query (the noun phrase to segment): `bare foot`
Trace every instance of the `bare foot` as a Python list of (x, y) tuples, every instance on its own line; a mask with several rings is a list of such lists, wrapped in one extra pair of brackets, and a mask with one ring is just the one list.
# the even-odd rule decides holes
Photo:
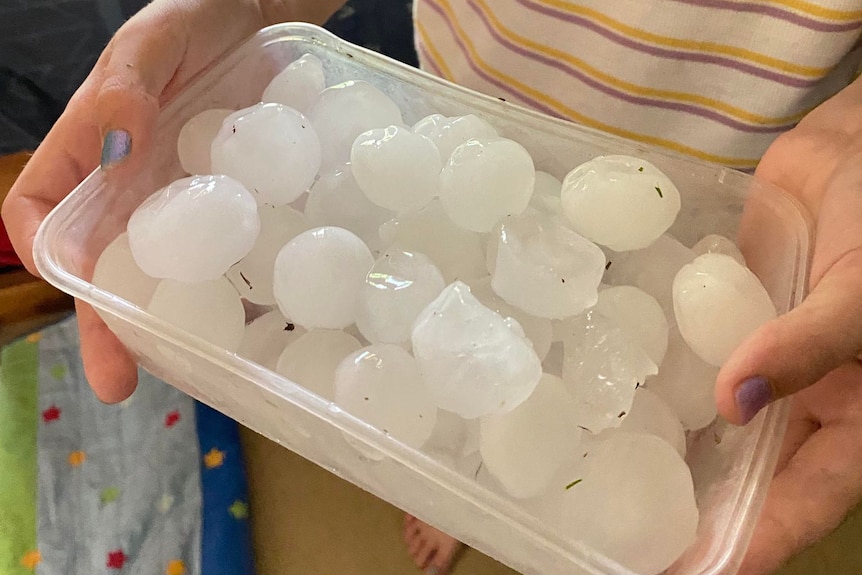
[(416, 565), (428, 575), (448, 575), (460, 552), (465, 546), (450, 536), (411, 516), (406, 514), (404, 521), (404, 537), (409, 553)]

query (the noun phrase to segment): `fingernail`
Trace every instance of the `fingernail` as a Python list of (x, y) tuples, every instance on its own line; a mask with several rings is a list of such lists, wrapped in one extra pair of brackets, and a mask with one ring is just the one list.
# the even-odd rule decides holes
[(757, 376), (746, 380), (736, 389), (735, 396), (737, 404), (743, 419), (743, 424), (750, 422), (757, 414), (761, 410), (769, 404), (773, 399), (773, 390), (767, 379), (761, 376)]
[(121, 162), (128, 156), (131, 151), (131, 136), (126, 130), (111, 130), (106, 134), (104, 139), (101, 157), (101, 169), (107, 169)]

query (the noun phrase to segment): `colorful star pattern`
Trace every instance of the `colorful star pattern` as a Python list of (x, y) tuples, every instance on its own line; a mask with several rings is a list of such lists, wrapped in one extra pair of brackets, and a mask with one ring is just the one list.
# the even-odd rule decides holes
[(42, 338), (42, 334), (39, 332), (31, 334), (26, 338), (26, 342), (32, 344), (36, 344), (40, 342)]
[(168, 494), (164, 494), (160, 500), (158, 504), (158, 508), (161, 513), (165, 514), (169, 512), (173, 506), (174, 502), (174, 497)]
[(61, 364), (56, 364), (51, 367), (50, 372), (55, 379), (60, 380), (64, 378), (66, 374), (66, 368)]
[(164, 422), (165, 427), (170, 428), (174, 426), (181, 418), (180, 414), (178, 410), (175, 410), (168, 413), (165, 418), (165, 424)]
[(74, 451), (69, 454), (68, 458), (68, 462), (70, 466), (74, 467), (78, 467), (86, 461), (86, 453), (83, 451)]
[(219, 467), (223, 464), (225, 457), (225, 452), (221, 451), (216, 448), (212, 448), (204, 457), (204, 463), (207, 469), (213, 469)]
[(173, 560), (168, 563), (165, 571), (165, 575), (185, 575), (186, 573), (184, 562), (180, 560)]
[(52, 406), (42, 412), (42, 418), (45, 423), (48, 423), (59, 420), (61, 416), (61, 410), (56, 406), (52, 405)]
[(34, 550), (28, 552), (22, 557), (20, 562), (23, 567), (30, 570), (35, 570), (36, 566), (40, 563), (42, 559), (41, 554), (38, 550)]
[(229, 513), (237, 520), (246, 519), (248, 516), (248, 505), (240, 500), (236, 500), (228, 509)]
[(104, 505), (114, 502), (118, 499), (120, 493), (118, 488), (113, 486), (104, 488), (100, 494), (100, 502)]
[(106, 567), (113, 569), (122, 569), (128, 557), (121, 549), (117, 549), (108, 553), (107, 556)]

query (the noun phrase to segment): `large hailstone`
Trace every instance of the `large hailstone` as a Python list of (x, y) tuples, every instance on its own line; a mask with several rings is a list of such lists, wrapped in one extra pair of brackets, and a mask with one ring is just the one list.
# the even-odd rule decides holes
[(636, 391), (631, 409), (622, 420), (621, 424), (618, 428), (606, 430), (594, 439), (603, 440), (615, 433), (639, 433), (653, 435), (662, 439), (672, 446), (684, 458), (686, 453), (686, 440), (684, 427), (674, 412), (662, 398), (646, 387), (641, 387)]
[(585, 460), (587, 464), (585, 474), (572, 480), (564, 489), (561, 502), (562, 530), (573, 539), (584, 542), (634, 572), (643, 575), (658, 575), (674, 563), (695, 540), (699, 517), (690, 470), (673, 447), (659, 438), (649, 435), (620, 433), (591, 445)]
[(182, 128), (178, 137), (177, 146), (178, 157), (182, 168), (187, 173), (193, 175), (203, 175), (212, 173), (211, 164), (211, 145), (226, 119), (232, 114), (235, 110), (218, 108), (203, 111), (197, 114), (187, 121)]
[(411, 447), (419, 448), (429, 439), (436, 424), (437, 408), (423, 386), (416, 360), (401, 347), (387, 344), (375, 344), (355, 352), (342, 361), (336, 370), (335, 381), (335, 403), (347, 412)]
[(241, 260), (229, 269), (226, 274), (242, 297), (251, 302), (262, 305), (272, 305), (276, 303), (273, 291), (273, 279), (275, 260), (282, 247), (299, 234), (313, 227), (305, 215), (290, 206), (273, 207), (268, 205), (260, 207), (259, 214), (261, 225), (260, 234), (252, 250)]
[(541, 363), (518, 323), (509, 318), (504, 318), (479, 303), (464, 283), (456, 281), (445, 289), (417, 318), (412, 336), (413, 351), (420, 367), (424, 383), (439, 407), (469, 419), (511, 411), (529, 397), (541, 377)]
[(321, 144), (309, 119), (296, 110), (275, 103), (262, 103), (239, 111), (227, 118), (212, 144), (211, 157), (213, 172), (228, 175), (243, 183), (254, 194), (258, 203), (279, 206), (293, 202), (309, 189), (319, 171), (321, 163)]
[(679, 271), (673, 283), (674, 310), (681, 334), (690, 347), (705, 361), (716, 366), (721, 366), (742, 341), (762, 325), (776, 317), (776, 309), (769, 295), (759, 280), (752, 272), (728, 255), (708, 253), (698, 257)]
[(118, 296), (142, 308), (146, 308), (157, 286), (159, 281), (145, 274), (137, 265), (132, 255), (128, 239), (128, 234), (124, 232), (120, 235), (104, 249), (96, 263), (92, 279), (92, 284), (108, 292)]
[(323, 227), (307, 231), (297, 236), (282, 248), (275, 260), (274, 277), (274, 290), (275, 298), (282, 313), (304, 328), (342, 329), (355, 322), (357, 296), (368, 272), (374, 264), (374, 259), (365, 244), (354, 234), (341, 228)]
[(293, 381), (326, 400), (335, 400), (334, 382), (337, 368), (344, 359), (362, 347), (361, 343), (354, 337), (342, 331), (323, 329), (313, 329), (305, 333), (285, 347), (277, 361), (276, 368), (277, 373)]
[(429, 258), (422, 254), (389, 249), (374, 265), (368, 273), (358, 295), (356, 324), (363, 336), (371, 342), (396, 344), (409, 342), (416, 317), (442, 292), (446, 285), (440, 272)]
[(600, 291), (597, 302), (593, 310), (612, 320), (646, 351), (656, 365), (660, 365), (667, 350), (669, 329), (667, 319), (657, 300), (645, 292), (633, 286), (614, 286)]
[(717, 253), (727, 255), (731, 257), (741, 264), (746, 265), (744, 257), (738, 246), (731, 240), (724, 236), (717, 234), (709, 234), (700, 239), (692, 248), (692, 252), (697, 256), (709, 253)]
[(305, 207), (305, 213), (314, 226), (331, 226), (340, 227), (351, 231), (363, 240), (373, 252), (378, 253), (382, 246), (378, 228), (394, 217), (394, 213), (372, 203), (363, 193), (356, 182), (349, 163), (333, 171), (322, 174), (311, 189)]
[(149, 276), (191, 283), (215, 280), (221, 276), (235, 263), (247, 255), (254, 245), (259, 233), (260, 222), (254, 197), (237, 181), (223, 174), (180, 179), (150, 196), (132, 213), (127, 226), (129, 245), (137, 265)]
[(643, 160), (627, 156), (615, 155), (598, 157), (579, 166), (568, 174), (562, 186), (562, 206), (564, 214), (577, 232), (594, 241), (615, 251), (628, 251), (647, 247), (670, 228), (680, 211), (681, 203), (679, 192), (669, 178), (653, 165)]
[(646, 352), (614, 322), (593, 310), (568, 322), (569, 333), (564, 342), (563, 378), (576, 402), (578, 423), (594, 433), (610, 427), (618, 427), (631, 408), (635, 391), (649, 376), (657, 374), (657, 367)]
[(241, 357), (275, 371), (277, 366), (278, 360), (285, 348), (307, 332), (302, 328), (287, 320), (277, 309), (263, 315), (246, 325), (241, 343), (236, 354)]
[(424, 136), (410, 132), (406, 127), (390, 126), (364, 132), (353, 143), (350, 160), (353, 175), (359, 187), (370, 201), (379, 206), (400, 213), (415, 211), (425, 206), (437, 195), (442, 164), (439, 153), (433, 143)]
[(487, 122), (472, 114), (463, 116), (448, 118), (438, 114), (433, 114), (421, 120), (414, 125), (413, 131), (429, 138), (437, 147), (444, 165), (448, 161), (455, 149), (469, 140), (474, 139), (496, 139), (499, 135), (497, 130)]
[(675, 325), (670, 332), (668, 350), (656, 376), (647, 380), (648, 389), (664, 400), (671, 408), (687, 430), (698, 430), (710, 424), (718, 416), (714, 393), (716, 380), (719, 369), (706, 363), (693, 352), (683, 339)]
[(305, 54), (290, 64), (281, 72), (275, 76), (264, 91), (262, 97), (262, 102), (277, 103), (294, 109), (304, 114), (308, 113), (320, 94), (325, 88), (325, 78), (322, 60), (311, 54)]
[(310, 111), (309, 116), (319, 137), (323, 155), (323, 168), (329, 170), (348, 162), (353, 144), (358, 136), (367, 131), (392, 125), (403, 125), (401, 111), (391, 99), (378, 89), (365, 81), (349, 81), (324, 89)]
[(597, 302), (598, 288), (605, 270), (605, 257), (600, 248), (568, 228), (547, 217), (509, 217), (502, 223), (497, 241), (496, 260), (491, 284), (495, 292), (507, 302), (535, 316), (553, 319), (560, 319), (577, 315)]
[(480, 420), (480, 450), (484, 464), (511, 496), (524, 499), (536, 496), (544, 490), (565, 462), (574, 456), (581, 437), (581, 431), (576, 422), (574, 404), (561, 379), (545, 373), (530, 397), (511, 412), (503, 415), (489, 415)]
[(426, 207), (415, 213), (401, 215), (381, 225), (379, 229), (379, 236), (386, 247), (425, 254), (434, 262), (443, 275), (447, 283), (460, 279), (466, 281), (485, 276), (485, 256), (482, 238), (479, 234), (459, 228), (445, 214), (438, 200), (434, 200)]
[(529, 153), (519, 144), (511, 140), (499, 139), (470, 140), (456, 149), (441, 173), (440, 200), (447, 215), (460, 227), (475, 232), (490, 232), (498, 221), (505, 216), (521, 214), (528, 206), (535, 182), (535, 169)]
[(240, 345), (244, 332), (245, 312), (239, 295), (227, 279), (222, 278), (212, 281), (190, 284), (169, 280), (160, 281), (147, 307), (148, 312), (188, 332), (230, 352), (236, 351)]

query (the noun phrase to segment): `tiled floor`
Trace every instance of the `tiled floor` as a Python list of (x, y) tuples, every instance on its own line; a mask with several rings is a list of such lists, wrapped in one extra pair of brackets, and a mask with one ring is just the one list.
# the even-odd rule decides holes
[[(402, 516), (399, 511), (258, 435), (246, 430), (244, 435), (250, 479), (252, 511), (260, 575), (408, 575), (419, 572), (410, 563), (400, 537)], [(836, 533), (795, 560), (776, 575), (857, 575), (862, 573), (862, 512), (856, 512)], [(452, 575), (515, 575), (513, 571), (470, 549)]]

